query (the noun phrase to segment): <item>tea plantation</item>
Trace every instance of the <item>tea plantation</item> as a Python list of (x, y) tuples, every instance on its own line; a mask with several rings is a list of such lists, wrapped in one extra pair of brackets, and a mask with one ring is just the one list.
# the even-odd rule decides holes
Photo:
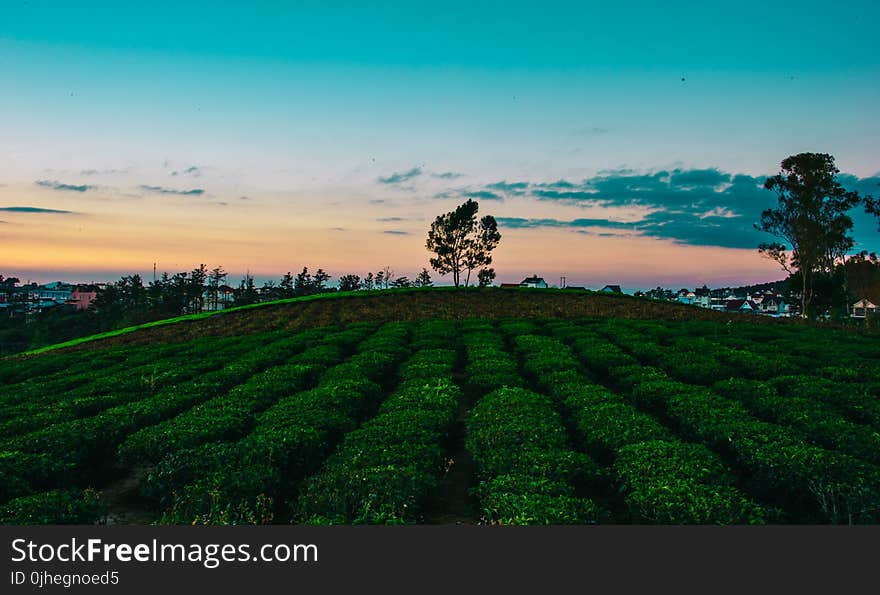
[(90, 344), (89, 348), (0, 361), (0, 522), (7, 524), (124, 522), (190, 524), (264, 524), (454, 523), (519, 524), (646, 523), (657, 524), (880, 523), (880, 340), (868, 335), (798, 325), (719, 321), (592, 319), (521, 318), (361, 322), (149, 344)]

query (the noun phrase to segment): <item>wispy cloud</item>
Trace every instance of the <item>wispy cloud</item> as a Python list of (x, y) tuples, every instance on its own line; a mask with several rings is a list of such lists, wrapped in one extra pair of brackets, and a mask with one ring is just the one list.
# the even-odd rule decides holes
[(81, 185), (62, 183), (56, 180), (39, 180), (34, 183), (39, 186), (59, 191), (72, 191), (81, 193), (95, 188), (95, 186), (85, 184)]
[(28, 213), (58, 214), (73, 214), (73, 211), (42, 208), (38, 207), (20, 206), (11, 206), (9, 207), (0, 207), (0, 211), (5, 212)]
[(182, 176), (201, 177), (202, 171), (200, 167), (196, 166), (192, 166), (178, 171), (179, 170), (172, 171), (171, 176)]
[(399, 184), (420, 176), (423, 174), (423, 169), (417, 166), (407, 171), (401, 172), (395, 172), (386, 177), (379, 177), (378, 182), (388, 185), (394, 185)]
[(130, 167), (125, 169), (86, 169), (79, 171), (80, 175), (87, 176), (110, 175), (129, 172), (131, 169)]
[(480, 190), (476, 191), (467, 191), (463, 193), (466, 197), (474, 199), (489, 200), (503, 200), (502, 196), (494, 192), (486, 190)]
[(494, 191), (483, 188), (476, 188), (465, 187), (449, 189), (437, 192), (432, 195), (434, 199), (448, 199), (452, 198), (461, 199), (490, 200), (504, 200), (504, 196)]
[(629, 228), (632, 224), (607, 219), (597, 218), (581, 218), (569, 220), (562, 220), (551, 218), (530, 218), (500, 217), (496, 219), (499, 225), (503, 227), (523, 229), (526, 228), (549, 227), (597, 227), (622, 228)]
[(399, 230), (384, 230), (383, 232), (384, 234), (395, 235), (410, 235), (410, 233), (405, 231)]
[[(538, 188), (548, 189), (563, 190), (576, 188), (576, 184), (565, 180), (561, 179), (554, 182), (550, 182), (538, 183), (534, 186)], [(493, 185), (489, 185), (490, 187)]]
[(508, 183), (506, 180), (485, 185), (490, 190), (513, 194), (522, 193), (531, 185), (527, 182), (514, 182)]
[(704, 213), (698, 215), (699, 219), (703, 219), (711, 217), (732, 218), (738, 217), (742, 216), (742, 215), (733, 211), (726, 207), (721, 206), (717, 206)]
[(190, 196), (200, 196), (205, 193), (205, 189), (198, 188), (186, 190), (169, 188), (160, 186), (146, 185), (139, 185), (140, 189), (147, 192), (167, 195)]
[(383, 217), (381, 218), (377, 218), (376, 221), (379, 222), (400, 222), (407, 221), (407, 219), (406, 218), (398, 217)]
[(436, 172), (431, 174), (432, 177), (440, 179), (444, 179), (448, 180), (455, 179), (462, 177), (464, 174), (456, 172), (448, 171), (450, 172)]

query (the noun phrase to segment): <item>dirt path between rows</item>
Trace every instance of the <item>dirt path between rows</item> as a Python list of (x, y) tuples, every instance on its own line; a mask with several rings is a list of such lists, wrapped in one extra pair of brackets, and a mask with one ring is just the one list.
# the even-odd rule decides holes
[(471, 453), (465, 448), (465, 420), (470, 406), (466, 398), (460, 403), (450, 457), (438, 490), (438, 504), (435, 511), (429, 513), (425, 520), (425, 524), (475, 524), (479, 521), (475, 508), (474, 501), (469, 492), (473, 484), (475, 474), (474, 463)]
[(101, 498), (107, 508), (106, 525), (149, 525), (158, 520), (155, 513), (145, 508), (139, 493), (139, 484), (153, 468), (144, 466), (131, 469), (126, 475), (104, 487), (101, 491)]

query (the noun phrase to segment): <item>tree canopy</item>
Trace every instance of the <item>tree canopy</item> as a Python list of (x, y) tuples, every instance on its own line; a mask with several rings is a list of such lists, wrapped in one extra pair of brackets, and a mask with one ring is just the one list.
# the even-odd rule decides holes
[(829, 273), (855, 244), (850, 234), (854, 223), (847, 212), (862, 201), (858, 192), (845, 190), (837, 179), (838, 170), (831, 155), (818, 153), (801, 153), (782, 160), (780, 173), (766, 180), (764, 187), (775, 192), (777, 196), (777, 206), (762, 212), (760, 222), (755, 227), (785, 242), (763, 243), (759, 245), (759, 252), (777, 262), (790, 274), (799, 276), (801, 283), (801, 313), (806, 317), (809, 313), (814, 291), (814, 279), (817, 273)]
[(425, 247), (436, 255), (429, 260), (433, 269), (442, 275), (452, 273), (454, 286), (459, 287), (462, 281), (461, 274), (466, 271), (464, 282), (465, 286), (469, 285), (472, 271), (486, 267), (492, 263), (491, 253), (499, 244), (501, 237), (495, 218), (489, 214), (477, 219), (479, 205), (475, 200), (469, 199), (454, 210), (436, 217), (429, 230)]

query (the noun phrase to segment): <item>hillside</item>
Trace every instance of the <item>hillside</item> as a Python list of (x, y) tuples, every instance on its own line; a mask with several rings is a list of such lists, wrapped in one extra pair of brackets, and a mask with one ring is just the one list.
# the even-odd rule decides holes
[[(364, 321), (383, 322), (408, 320), (525, 317), (572, 319), (595, 316), (635, 319), (680, 320), (740, 320), (741, 316), (720, 313), (673, 302), (660, 302), (623, 295), (555, 290), (479, 288), (458, 289), (444, 287), (440, 288), (411, 288), (324, 294), (258, 304), (160, 321), (80, 339), (34, 351), (38, 353), (58, 348), (73, 349), (92, 349), (100, 346), (150, 344), (192, 340), (197, 338), (242, 335), (279, 329), (293, 330)], [(751, 322), (776, 323), (780, 321), (764, 318), (754, 318)]]
[(878, 523), (880, 516), (880, 346), (874, 337), (759, 318), (725, 316), (692, 307), (613, 296), (534, 290), (478, 290), (459, 292), (440, 289), (295, 300), (155, 326), (23, 358), (0, 359), (0, 523), (348, 524), (367, 523), (565, 524), (606, 523)]

